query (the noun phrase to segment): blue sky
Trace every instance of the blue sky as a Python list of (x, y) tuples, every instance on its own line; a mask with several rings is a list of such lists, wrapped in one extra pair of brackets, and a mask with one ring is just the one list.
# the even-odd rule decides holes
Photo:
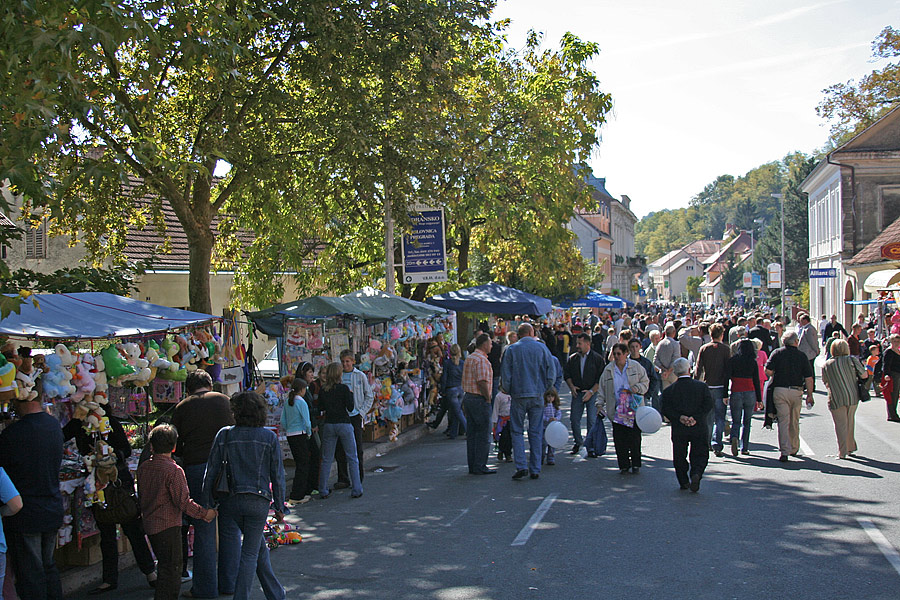
[(604, 91), (613, 95), (614, 110), (601, 130), (603, 142), (591, 162), (595, 175), (607, 179), (607, 189), (616, 197), (627, 194), (638, 217), (659, 209), (686, 206), (692, 196), (722, 173), (737, 176), (796, 150), (810, 152), (825, 145), (829, 128), (814, 112), (825, 86), (861, 77), (880, 65), (871, 60), (871, 42), (886, 25), (900, 27), (900, 0), (685, 0), (678, 2), (658, 0), (500, 0), (494, 18), (511, 18), (509, 41), (519, 47), (530, 28), (544, 33), (546, 46), (556, 47), (566, 30), (599, 44), (602, 52), (592, 65)]

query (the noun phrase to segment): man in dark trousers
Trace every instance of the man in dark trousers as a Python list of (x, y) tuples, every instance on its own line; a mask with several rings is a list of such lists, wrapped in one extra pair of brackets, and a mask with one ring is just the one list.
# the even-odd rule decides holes
[(689, 489), (693, 492), (699, 491), (701, 478), (709, 460), (709, 443), (706, 417), (713, 408), (713, 400), (709, 388), (705, 383), (691, 379), (689, 375), (690, 365), (686, 359), (680, 358), (674, 361), (672, 367), (677, 380), (662, 392), (662, 405), (664, 414), (672, 424), (673, 462), (681, 490)]
[[(583, 443), (583, 437), (581, 429), (581, 420), (584, 410), (587, 409), (587, 430), (590, 431), (596, 420), (596, 411), (595, 400), (599, 385), (600, 376), (605, 366), (603, 358), (591, 349), (591, 337), (585, 333), (579, 333), (576, 337), (576, 352), (571, 354), (565, 363), (564, 376), (572, 395), (570, 422), (575, 442), (571, 454), (577, 454)], [(589, 455), (592, 459), (595, 455), (592, 451)]]

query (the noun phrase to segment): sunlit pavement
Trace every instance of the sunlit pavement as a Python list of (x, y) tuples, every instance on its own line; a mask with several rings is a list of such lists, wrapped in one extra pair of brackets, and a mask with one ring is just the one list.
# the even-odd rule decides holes
[[(589, 598), (688, 598), (897, 599), (900, 586), (900, 523), (896, 499), (900, 488), (900, 424), (887, 422), (884, 402), (878, 397), (860, 407), (857, 426), (858, 458), (840, 461), (825, 395), (818, 393), (813, 411), (804, 410), (800, 430), (808, 455), (779, 464), (775, 431), (763, 430), (760, 416), (753, 422), (750, 458), (712, 457), (699, 494), (679, 490), (672, 466), (668, 427), (643, 439), (644, 465), (639, 475), (619, 475), (612, 446), (600, 459), (587, 459), (560, 452), (555, 466), (545, 466), (539, 480), (511, 481), (515, 466), (501, 462), (497, 476), (475, 476), (467, 474), (464, 437), (451, 442), (438, 432), (367, 464), (364, 498), (350, 500), (348, 490), (338, 490), (328, 499), (299, 506), (288, 519), (299, 527), (305, 542), (272, 551), (272, 563), (290, 598), (454, 599)], [(115, 598), (150, 598), (153, 594), (136, 568), (123, 573)], [(264, 598), (258, 587), (251, 597)]]

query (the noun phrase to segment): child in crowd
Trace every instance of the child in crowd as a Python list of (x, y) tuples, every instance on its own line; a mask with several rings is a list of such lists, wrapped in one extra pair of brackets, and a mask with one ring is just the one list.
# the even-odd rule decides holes
[[(11, 480), (3, 468), (0, 468), (0, 516), (6, 517), (14, 515), (22, 508), (23, 504), (21, 497)], [(6, 557), (7, 547), (1, 519), (0, 520), (0, 564), (3, 568), (0, 568), (0, 600), (2, 600), (3, 592), (4, 579), (6, 568)]]
[(495, 397), (492, 416), (493, 430), (493, 436), (498, 448), (498, 461), (512, 462), (512, 448), (510, 424), (510, 413), (511, 397), (503, 392), (499, 390)]
[[(549, 423), (560, 420), (562, 415), (560, 408), (560, 399), (558, 393), (553, 387), (545, 392), (544, 397), (543, 427), (545, 432)], [(548, 465), (555, 465), (555, 459), (554, 448), (550, 446), (544, 438), (542, 445), (543, 447), (543, 457), (542, 464), (544, 461)]]
[(184, 472), (173, 460), (172, 453), (176, 446), (178, 436), (176, 428), (169, 423), (155, 426), (150, 433), (149, 440), (153, 455), (138, 468), (138, 493), (140, 501), (144, 527), (158, 561), (158, 577), (154, 596), (154, 600), (173, 600), (178, 598), (181, 584), (182, 554), (181, 526), (183, 513), (191, 517), (211, 522), (217, 515), (217, 510), (204, 508), (191, 499)]
[(869, 356), (866, 360), (866, 367), (869, 374), (869, 379), (877, 397), (881, 395), (880, 383), (882, 376), (881, 349), (879, 344), (874, 344), (869, 347)]
[(295, 464), (294, 476), (288, 502), (291, 506), (308, 502), (311, 498), (308, 473), (310, 460), (309, 441), (312, 431), (312, 426), (308, 405), (305, 399), (308, 387), (307, 381), (300, 376), (291, 380), (289, 393), (281, 414), (280, 424), (281, 430), (286, 436)]

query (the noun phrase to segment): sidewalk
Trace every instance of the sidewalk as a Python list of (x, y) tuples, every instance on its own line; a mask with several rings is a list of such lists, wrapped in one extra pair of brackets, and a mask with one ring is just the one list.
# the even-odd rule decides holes
[[(400, 434), (395, 442), (388, 441), (386, 436), (374, 442), (364, 442), (364, 464), (372, 464), (375, 459), (397, 449), (415, 442), (428, 435), (429, 429), (425, 424), (418, 424), (406, 430)], [(70, 567), (61, 573), (62, 586), (64, 596), (69, 596), (77, 592), (96, 587), (101, 583), (102, 573), (102, 564), (98, 563), (93, 565), (84, 567)], [(121, 573), (136, 566), (133, 555), (130, 551), (119, 556), (119, 569)], [(286, 467), (286, 486), (289, 490), (294, 468)]]

